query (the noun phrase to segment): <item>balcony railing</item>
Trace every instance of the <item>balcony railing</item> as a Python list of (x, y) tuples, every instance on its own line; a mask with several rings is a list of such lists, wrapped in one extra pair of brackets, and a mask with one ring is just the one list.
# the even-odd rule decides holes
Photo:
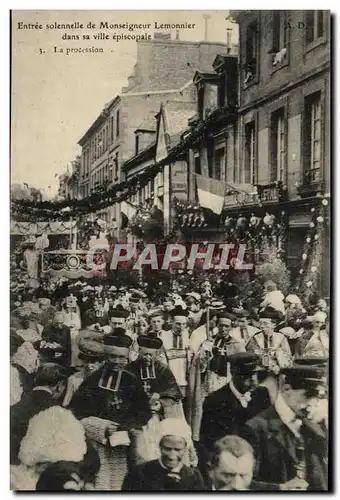
[(254, 192), (250, 193), (248, 192), (244, 192), (234, 193), (230, 195), (226, 195), (225, 199), (224, 208), (227, 208), (239, 205), (248, 206), (260, 203), (279, 202), (287, 200), (287, 189), (283, 185), (281, 181), (277, 181), (267, 184), (254, 186)]
[(262, 185), (257, 185), (258, 195), (260, 203), (273, 202), (279, 202), (287, 200), (287, 189), (283, 185), (281, 181), (277, 181), (268, 184)]
[(224, 208), (227, 208), (239, 205), (252, 205), (258, 203), (258, 194), (256, 193), (252, 194), (244, 192), (240, 192), (238, 193), (234, 193), (229, 195), (225, 195)]

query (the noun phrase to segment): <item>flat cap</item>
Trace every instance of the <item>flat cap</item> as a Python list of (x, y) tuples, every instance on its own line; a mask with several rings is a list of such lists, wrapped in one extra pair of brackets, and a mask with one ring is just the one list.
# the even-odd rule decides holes
[(236, 353), (231, 355), (226, 358), (226, 361), (230, 362), (231, 367), (233, 370), (237, 370), (240, 374), (246, 374), (261, 370), (261, 360), (259, 356), (253, 353), (243, 352), (239, 352), (241, 353)]
[(295, 360), (293, 365), (282, 369), (281, 371), (286, 377), (286, 382), (290, 384), (295, 389), (315, 390), (318, 392), (322, 391), (324, 392), (327, 386), (327, 361), (323, 358), (306, 358), (302, 359), (300, 358)]

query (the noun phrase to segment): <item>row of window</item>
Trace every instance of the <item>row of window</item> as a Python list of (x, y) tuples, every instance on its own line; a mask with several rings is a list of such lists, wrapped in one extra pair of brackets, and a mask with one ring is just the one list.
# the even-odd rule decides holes
[(154, 192), (155, 183), (155, 179), (153, 179), (149, 181), (149, 182), (144, 188), (140, 189), (136, 194), (131, 196), (130, 201), (131, 203), (136, 204), (144, 203), (146, 200), (150, 199)]
[(117, 152), (113, 160), (113, 163), (110, 162), (95, 171), (91, 175), (91, 188), (94, 188), (106, 182), (110, 183), (118, 181), (119, 177), (119, 152)]
[[(321, 154), (322, 134), (321, 111), (321, 92), (306, 96), (303, 120), (303, 167), (304, 179), (305, 183), (316, 182), (321, 179)], [(287, 180), (287, 134), (288, 124), (284, 108), (281, 108), (271, 114), (269, 143), (270, 153), (270, 182), (281, 181), (285, 184)], [(256, 185), (258, 182), (258, 143), (256, 122), (254, 120), (245, 124), (244, 129), (244, 157), (241, 183)], [(236, 181), (233, 170), (228, 169), (226, 152), (229, 146), (226, 141), (223, 147), (215, 148), (213, 159), (209, 163), (209, 177), (232, 183)], [(194, 156), (195, 163), (194, 167), (197, 174), (201, 174), (201, 160), (198, 152)], [(232, 172), (233, 178), (229, 178), (228, 172)]]
[[(245, 45), (244, 83), (249, 84), (259, 74), (260, 52), (260, 43), (259, 20), (254, 20), (247, 26)], [(280, 65), (287, 58), (288, 42), (288, 33), (290, 26), (286, 11), (278, 11), (273, 11), (272, 38), (272, 44), (271, 53), (273, 58), (272, 63), (273, 67)], [(324, 12), (320, 10), (314, 11), (306, 11), (305, 23), (304, 21), (305, 39), (306, 45), (310, 44), (324, 36), (325, 26)]]
[[(321, 146), (322, 136), (321, 113), (321, 94), (318, 92), (309, 96), (305, 100), (303, 123), (303, 134), (302, 138), (303, 150), (303, 181), (307, 183), (320, 181), (321, 175)], [(284, 108), (282, 108), (271, 114), (270, 133), (270, 178), (271, 182), (278, 181), (287, 182), (286, 173), (287, 139), (287, 129), (288, 125)], [(244, 183), (256, 184), (258, 180), (257, 143), (256, 123), (253, 121), (245, 125), (245, 142)]]
[(105, 126), (92, 140), (89, 147), (83, 150), (82, 161), (82, 172), (85, 178), (89, 175), (90, 168), (90, 164), (103, 154), (115, 141), (119, 137), (120, 133), (120, 112), (121, 111), (117, 110), (115, 115), (113, 115), (109, 118), (108, 122)]

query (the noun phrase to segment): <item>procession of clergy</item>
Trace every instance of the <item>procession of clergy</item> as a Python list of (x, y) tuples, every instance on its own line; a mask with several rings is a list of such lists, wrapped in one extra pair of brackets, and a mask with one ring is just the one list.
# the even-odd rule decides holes
[(15, 288), (15, 300), (12, 304), (10, 344), (11, 350), (11, 490), (51, 491), (108, 490), (114, 491), (319, 490), (328, 490), (328, 400), (329, 314), (326, 302), (320, 299), (312, 308), (306, 308), (297, 295), (284, 296), (273, 281), (264, 285), (262, 301), (258, 308), (249, 311), (194, 292), (180, 296), (171, 292), (166, 298), (148, 297), (142, 290), (100, 286), (94, 287), (79, 281), (71, 287), (66, 283), (54, 291), (31, 289), (19, 283)]

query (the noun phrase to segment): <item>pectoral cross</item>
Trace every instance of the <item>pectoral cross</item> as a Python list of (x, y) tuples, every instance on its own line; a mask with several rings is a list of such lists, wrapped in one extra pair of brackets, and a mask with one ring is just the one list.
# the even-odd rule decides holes
[(149, 382), (148, 381), (144, 381), (143, 383), (143, 387), (144, 391), (148, 394), (151, 389), (151, 386)]
[(219, 354), (223, 356), (226, 356), (228, 354), (228, 350), (226, 345), (224, 345), (222, 349), (219, 349)]
[(112, 407), (118, 410), (121, 408), (121, 403), (122, 405), (123, 401), (119, 396), (120, 395), (115, 394), (110, 404)]

